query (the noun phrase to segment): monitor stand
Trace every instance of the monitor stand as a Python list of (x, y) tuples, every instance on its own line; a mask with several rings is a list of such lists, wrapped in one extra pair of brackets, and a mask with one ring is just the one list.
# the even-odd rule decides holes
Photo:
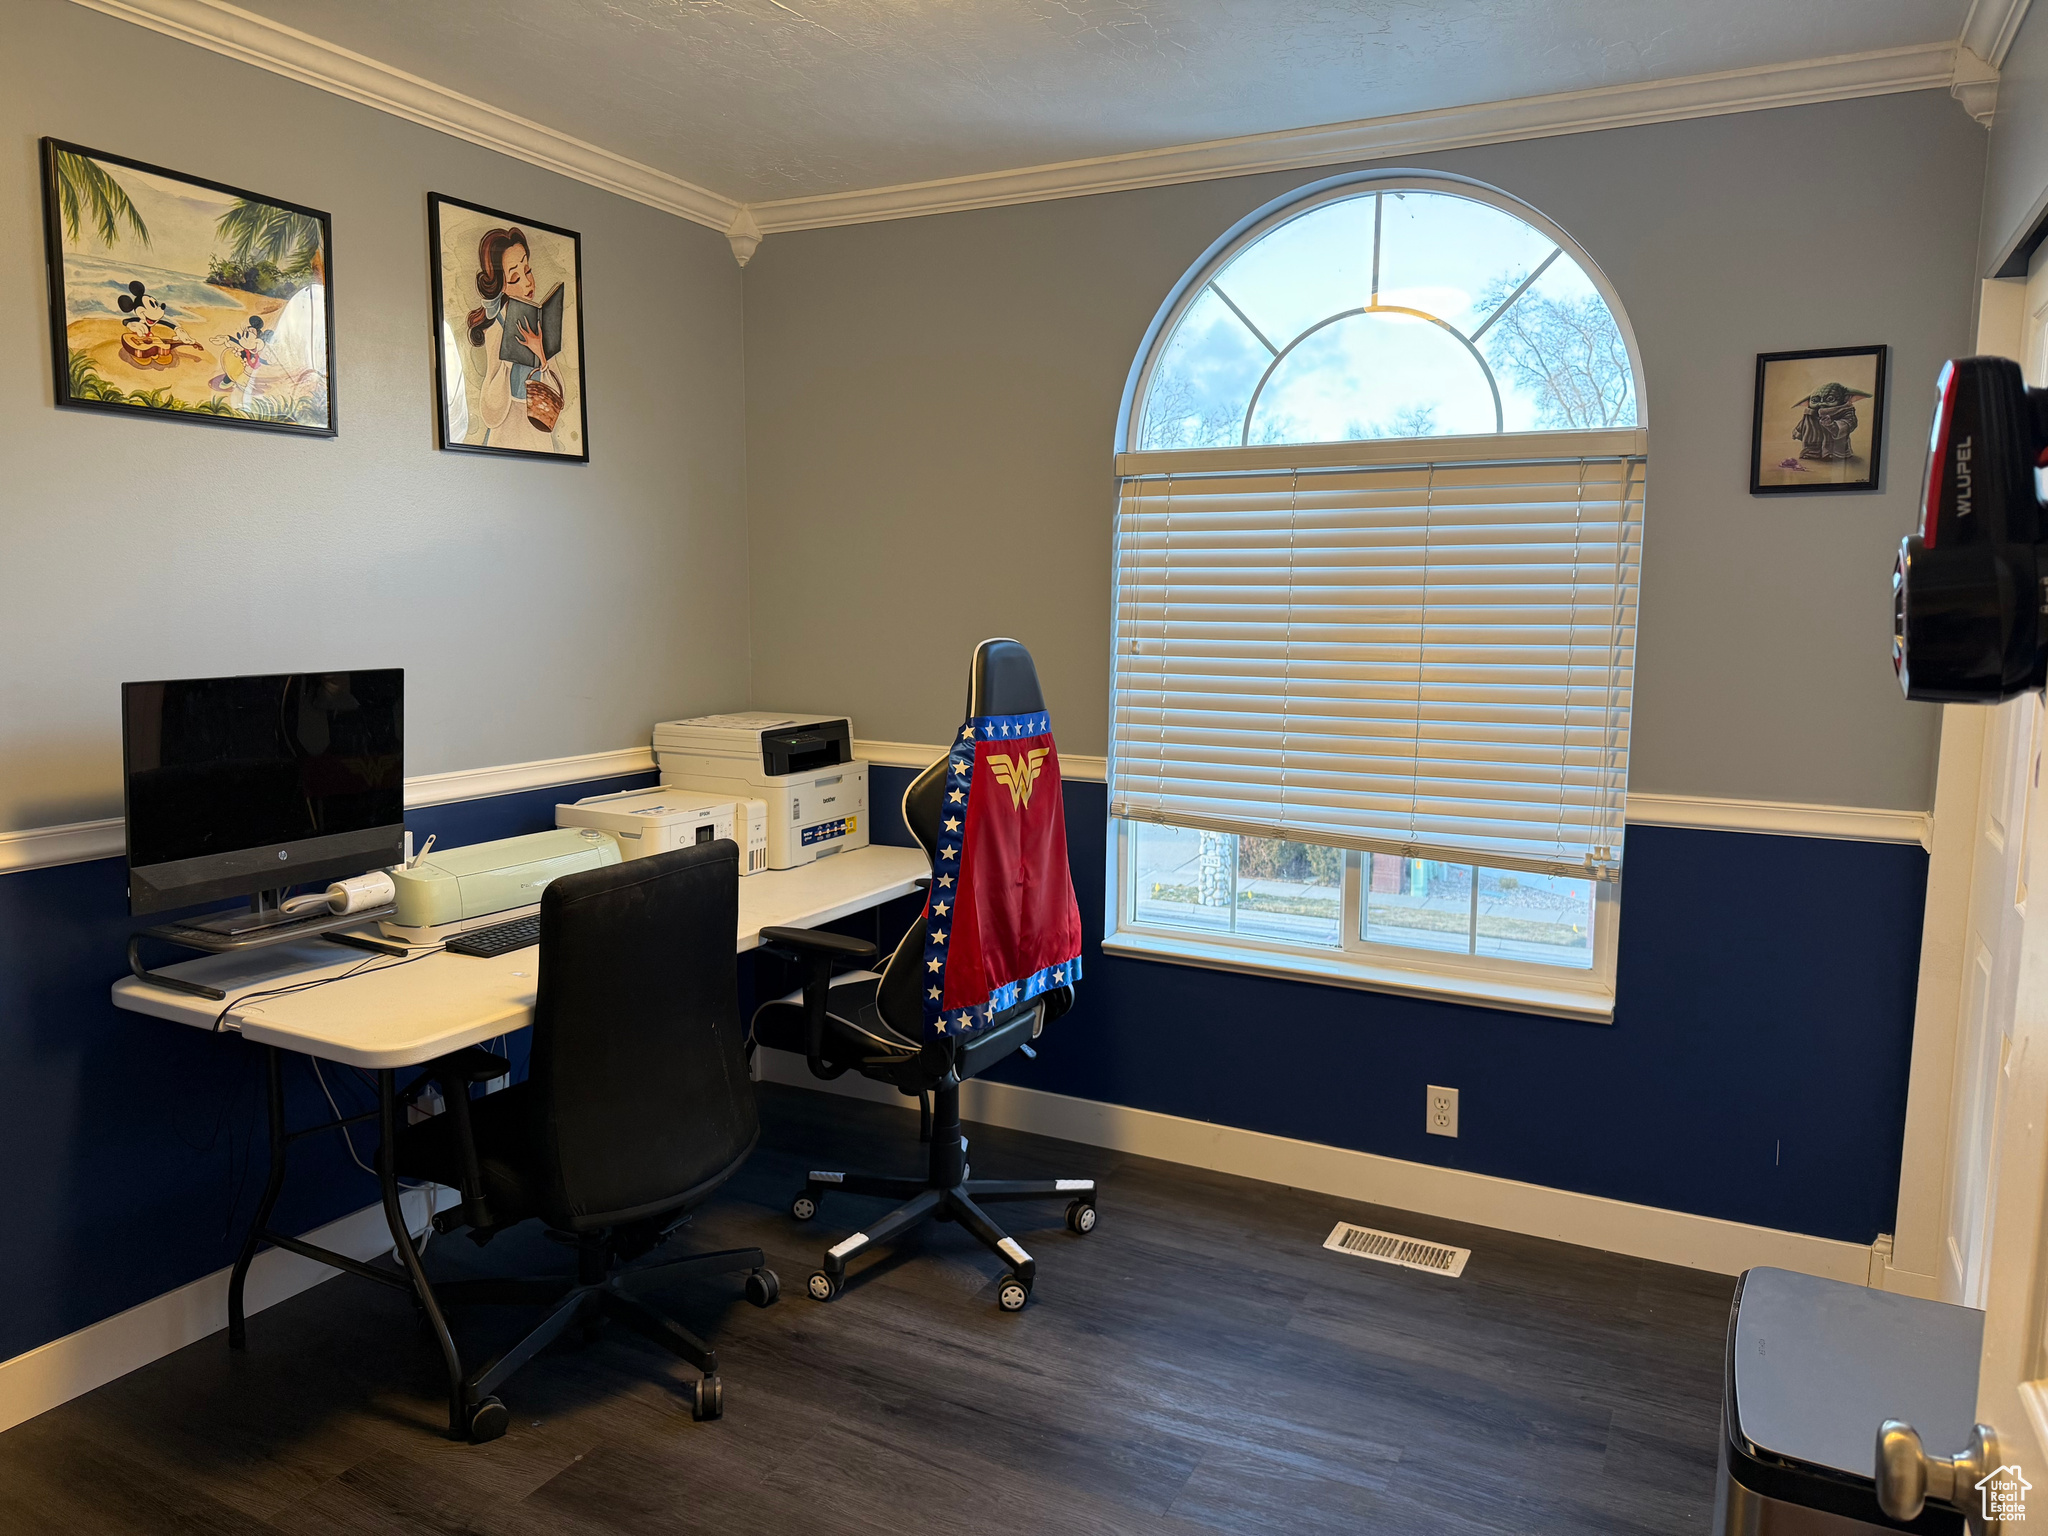
[(326, 935), (338, 942), (387, 954), (404, 954), (405, 948), (340, 932), (364, 926), (396, 911), (392, 904), (344, 915), (318, 908), (312, 914), (288, 916), (279, 910), (280, 891), (258, 892), (247, 910), (213, 915), (202, 920), (164, 924), (134, 932), (128, 941), (127, 952), (131, 973), (144, 982), (221, 1002), (227, 995), (223, 989), (143, 967), (140, 950), (144, 938), (156, 939), (202, 953), (221, 953)]
[(298, 917), (284, 913), (281, 908), (282, 890), (258, 891), (252, 897), (248, 908), (219, 914), (177, 926), (188, 930), (216, 933), (226, 937), (236, 937), (298, 921)]

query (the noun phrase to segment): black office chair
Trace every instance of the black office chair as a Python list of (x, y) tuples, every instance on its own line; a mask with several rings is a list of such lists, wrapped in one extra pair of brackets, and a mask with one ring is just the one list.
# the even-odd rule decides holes
[[(731, 841), (719, 841), (559, 878), (544, 890), (530, 1072), (526, 1081), (473, 1101), (467, 1086), (505, 1071), (503, 1059), (473, 1048), (431, 1064), (409, 1092), (440, 1082), (448, 1109), (399, 1133), (397, 1172), (459, 1189), (464, 1201), (434, 1219), (441, 1232), (467, 1226), (477, 1242), (535, 1216), (576, 1249), (576, 1276), (452, 1281), (432, 1286), (436, 1306), (424, 1307), (459, 1391), (451, 1412), (458, 1430), (481, 1442), (502, 1435), (508, 1415), (493, 1390), (574, 1322), (592, 1339), (606, 1319), (619, 1321), (702, 1372), (691, 1393), (692, 1417), (712, 1420), (723, 1412), (714, 1350), (633, 1291), (642, 1278), (747, 1272), (746, 1295), (757, 1307), (774, 1303), (779, 1287), (759, 1248), (640, 1262), (745, 1163), (758, 1137), (758, 1118), (737, 1002), (738, 850)], [(466, 1376), (437, 1303), (541, 1304), (551, 1310), (524, 1338)]]
[[(870, 958), (877, 948), (860, 939), (806, 929), (764, 928), (763, 945), (803, 966), (803, 989), (758, 1008), (751, 1027), (756, 1042), (806, 1055), (813, 1075), (828, 1080), (852, 1069), (918, 1098), (930, 1147), (925, 1180), (814, 1170), (790, 1207), (798, 1221), (814, 1218), (829, 1188), (906, 1200), (903, 1206), (827, 1251), (821, 1269), (809, 1278), (810, 1295), (825, 1302), (841, 1293), (847, 1261), (932, 1219), (954, 1219), (1010, 1265), (997, 1291), (1003, 1310), (1020, 1311), (1028, 1301), (1036, 1272), (1034, 1259), (981, 1209), (981, 1203), (1067, 1197), (1069, 1229), (1085, 1235), (1096, 1223), (1094, 1179), (971, 1180), (959, 1115), (960, 1084), (1017, 1050), (1028, 1052), (1045, 1025), (1071, 1008), (1072, 987), (1063, 985), (992, 1016), (992, 1024), (965, 1038), (929, 1034), (921, 991), (928, 976), (927, 919), (921, 917), (903, 937), (880, 974), (858, 971), (833, 977), (834, 962)], [(971, 670), (967, 717), (1034, 715), (1045, 709), (1032, 658), (1015, 640), (989, 640), (976, 647)], [(949, 759), (940, 759), (915, 778), (902, 799), (903, 820), (929, 858), (936, 858), (950, 794)]]

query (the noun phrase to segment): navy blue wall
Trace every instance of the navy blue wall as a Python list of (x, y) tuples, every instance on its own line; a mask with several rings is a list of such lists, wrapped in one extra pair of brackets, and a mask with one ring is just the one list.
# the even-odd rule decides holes
[[(1925, 856), (1913, 847), (1651, 828), (1631, 828), (1615, 1023), (1601, 1026), (1105, 956), (1100, 951), (1107, 818), (1103, 787), (1069, 783), (1066, 804), (1073, 868), (1089, 945), (1079, 1002), (1033, 1062), (1015, 1056), (994, 1075), (1026, 1086), (1654, 1205), (1859, 1242), (1891, 1227), (1898, 1181)], [(129, 930), (119, 859), (0, 876), (0, 1164), (12, 1172), (0, 1188), (1, 1360), (226, 1266), (264, 1178), (259, 1052), (241, 1041), (117, 1011), (107, 999)], [(449, 846), (549, 827), (557, 800), (649, 782), (644, 776), (429, 808), (408, 821)], [(278, 1224), (302, 1231), (371, 1202), (376, 1189), (331, 1137), (297, 1147)], [(1461, 1137), (1423, 1135), (1423, 1086), (1432, 1082), (1461, 1089)], [(910, 773), (874, 770), (879, 840), (908, 842), (894, 809)], [(310, 1120), (324, 1107), (308, 1067), (288, 1057), (294, 1113)], [(369, 1107), (362, 1082), (330, 1067), (329, 1085), (352, 1106)], [(916, 905), (892, 903), (879, 936), (891, 939)], [(874, 935), (873, 919), (849, 919), (847, 930)]]
[[(1927, 855), (1911, 846), (1648, 827), (1630, 827), (1614, 1023), (1600, 1025), (1104, 955), (1100, 950), (1108, 827), (1104, 786), (1069, 782), (1065, 799), (1071, 861), (1088, 944), (1076, 1010), (1054, 1028), (1035, 1062), (1015, 1055), (990, 1075), (1024, 1086), (1660, 1207), (1862, 1243), (1893, 1227), (1899, 1176)], [(873, 793), (881, 839), (908, 842), (894, 808), (911, 773), (878, 768)], [(1460, 1089), (1460, 1137), (1430, 1137), (1423, 1129), (1426, 1084)]]
[[(0, 1165), (8, 1174), (0, 1183), (0, 1361), (230, 1264), (266, 1174), (260, 1051), (234, 1035), (219, 1035), (116, 1010), (107, 989), (124, 971), (124, 943), (136, 923), (127, 916), (123, 860), (111, 859), (0, 876)], [(652, 783), (652, 774), (427, 808), (407, 817), (417, 838), (436, 833), (444, 847), (548, 828), (558, 800)], [(300, 1142), (276, 1220), (284, 1230), (304, 1231), (374, 1201), (376, 1182), (349, 1162), (338, 1136)], [(288, 1056), (286, 1078), (296, 1119), (309, 1122), (326, 1108), (307, 1064)], [(349, 1107), (372, 1106), (361, 1078), (330, 1066), (327, 1083)], [(356, 1132), (357, 1148), (368, 1162), (375, 1136)]]

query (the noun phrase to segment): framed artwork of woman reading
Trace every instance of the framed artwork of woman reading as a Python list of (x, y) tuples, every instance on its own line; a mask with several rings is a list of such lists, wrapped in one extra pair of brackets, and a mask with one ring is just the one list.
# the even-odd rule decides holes
[(580, 236), (574, 232), (430, 193), (429, 204), (440, 447), (449, 450), (588, 461), (582, 334)]

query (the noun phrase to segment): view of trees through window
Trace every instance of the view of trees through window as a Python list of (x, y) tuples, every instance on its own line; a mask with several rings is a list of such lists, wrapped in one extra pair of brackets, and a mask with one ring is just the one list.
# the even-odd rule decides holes
[(1147, 450), (1635, 426), (1638, 415), (1627, 348), (1603, 297), (1578, 262), (1545, 232), (1490, 202), (1453, 193), (1413, 189), (1366, 191), (1322, 204), (1273, 228), (1232, 257), (1184, 306), (1149, 381), (1137, 446)]

